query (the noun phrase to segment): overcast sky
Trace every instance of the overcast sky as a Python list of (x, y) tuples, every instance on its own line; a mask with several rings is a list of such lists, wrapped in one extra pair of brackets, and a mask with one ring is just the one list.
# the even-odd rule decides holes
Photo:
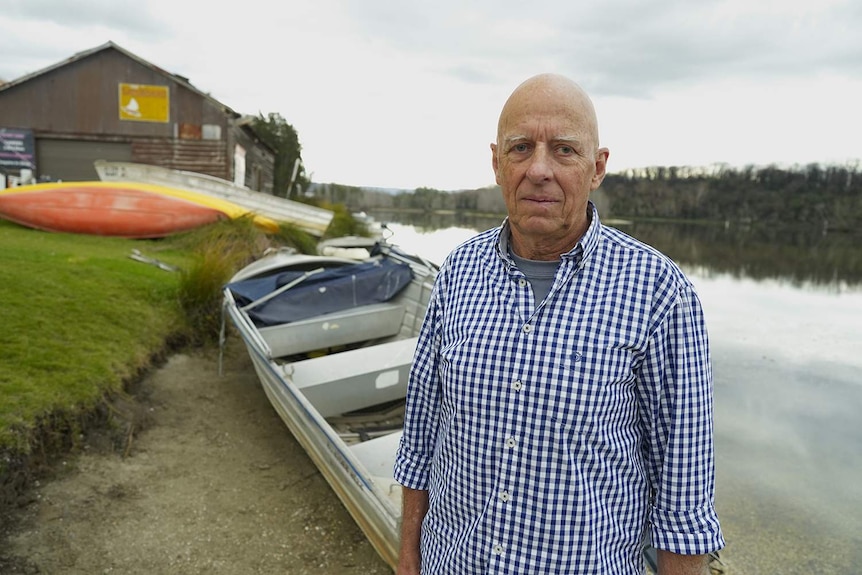
[(489, 150), (501, 105), (519, 82), (538, 72), (558, 72), (574, 78), (592, 95), (598, 112), (602, 144), (611, 149), (609, 170), (662, 165), (847, 163), (862, 160), (862, 3), (857, 0), (633, 0), (516, 2), (509, 0), (309, 0), (218, 2), (187, 0), (0, 0), (0, 79), (13, 80), (110, 40), (163, 69), (188, 77), (195, 86), (242, 114), (278, 112), (298, 130), (305, 164), (314, 181), (379, 187), (465, 189), (493, 184)]

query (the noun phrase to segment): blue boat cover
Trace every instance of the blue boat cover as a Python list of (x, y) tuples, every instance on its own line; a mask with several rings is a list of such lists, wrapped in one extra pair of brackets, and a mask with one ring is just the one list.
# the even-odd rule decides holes
[[(249, 316), (258, 327), (288, 323), (353, 307), (388, 301), (408, 285), (413, 276), (410, 265), (386, 259), (331, 268), (308, 277), (301, 282), (265, 302), (246, 310)], [(305, 275), (304, 271), (288, 271), (268, 276), (234, 282), (227, 285), (233, 294), (238, 306), (243, 307)]]

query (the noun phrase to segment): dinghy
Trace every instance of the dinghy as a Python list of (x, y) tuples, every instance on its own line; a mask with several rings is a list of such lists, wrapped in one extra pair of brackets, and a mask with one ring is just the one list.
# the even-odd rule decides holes
[(266, 395), (284, 422), (309, 455), (382, 558), (394, 568), (397, 561), (402, 488), (393, 479), (393, 464), (401, 433), (408, 375), (417, 339), (438, 268), (420, 257), (409, 255), (386, 243), (377, 243), (362, 260), (332, 256), (309, 256), (276, 251), (239, 271), (224, 289), (224, 310), (244, 342)]

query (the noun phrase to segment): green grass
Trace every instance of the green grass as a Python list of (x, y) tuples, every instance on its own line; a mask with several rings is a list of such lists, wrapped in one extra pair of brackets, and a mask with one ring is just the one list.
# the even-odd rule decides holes
[(124, 381), (147, 364), (153, 352), (160, 349), (168, 338), (188, 329), (176, 294), (181, 276), (128, 258), (133, 248), (174, 265), (187, 266), (189, 257), (166, 242), (138, 241), (90, 236), (44, 233), (0, 221), (0, 281), (2, 297), (0, 310), (0, 448), (28, 450), (28, 435), (40, 418), (56, 412), (71, 412), (92, 407), (107, 393), (120, 390)]

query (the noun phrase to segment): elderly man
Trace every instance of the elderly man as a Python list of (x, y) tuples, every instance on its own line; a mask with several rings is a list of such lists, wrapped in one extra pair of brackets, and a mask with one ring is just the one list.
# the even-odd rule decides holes
[(404, 433), (396, 460), (395, 476), (404, 487), (402, 537), (398, 574), (551, 573), (634, 575), (644, 572), (642, 552), (647, 536), (658, 550), (661, 575), (698, 574), (706, 571), (706, 554), (724, 545), (714, 506), (712, 379), (707, 337), (701, 306), (691, 283), (667, 256), (602, 223), (588, 195), (603, 182), (609, 152), (599, 146), (597, 121), (591, 100), (576, 84), (558, 75), (539, 75), (521, 84), (506, 101), (500, 116), (496, 143), (491, 145), (493, 168), (509, 213), (501, 227), (483, 232), (455, 249), (442, 265), (423, 325), (410, 378)]

